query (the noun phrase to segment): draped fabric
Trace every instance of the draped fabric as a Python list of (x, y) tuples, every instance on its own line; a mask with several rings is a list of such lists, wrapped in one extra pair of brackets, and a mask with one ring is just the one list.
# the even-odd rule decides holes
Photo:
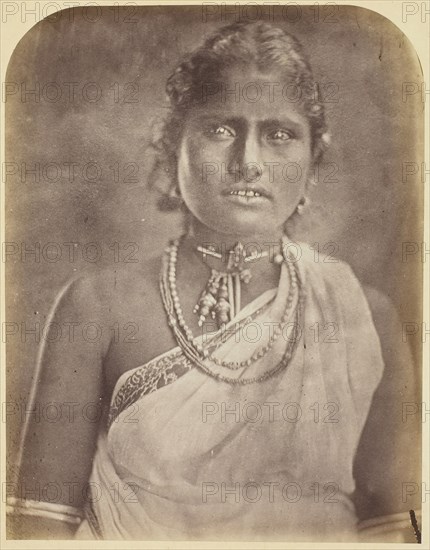
[[(332, 263), (322, 256), (317, 263), (304, 245), (297, 266), (305, 297), (299, 333), (293, 355), (286, 368), (262, 382), (245, 385), (232, 385), (209, 376), (190, 362), (177, 347), (122, 375), (113, 390), (108, 426), (100, 435), (90, 480), (93, 496), (87, 507), (86, 518), (78, 529), (77, 538), (163, 540), (356, 541), (356, 518), (351, 496), (354, 490), (353, 460), (374, 392), (382, 376), (383, 363), (379, 341), (363, 291), (349, 266), (342, 262)], [(267, 341), (275, 323), (281, 319), (288, 291), (288, 269), (283, 264), (278, 287), (265, 292), (243, 309), (224, 331), (200, 336), (202, 345), (224, 360), (241, 362)], [(232, 376), (254, 377), (276, 365), (291, 342), (291, 319), (271, 350), (261, 359), (249, 366), (228, 373)], [(248, 328), (235, 331), (239, 321), (246, 319)]]

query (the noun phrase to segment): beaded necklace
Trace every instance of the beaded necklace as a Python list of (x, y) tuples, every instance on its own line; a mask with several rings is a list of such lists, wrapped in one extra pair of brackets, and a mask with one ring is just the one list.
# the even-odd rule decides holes
[[(200, 343), (196, 342), (192, 332), (186, 324), (182, 312), (176, 286), (176, 263), (179, 244), (180, 240), (175, 240), (166, 248), (160, 278), (160, 289), (163, 302), (168, 318), (168, 323), (172, 330), (178, 343), (186, 357), (208, 375), (220, 381), (235, 385), (242, 385), (260, 382), (274, 375), (287, 366), (298, 344), (298, 330), (300, 326), (301, 313), (304, 300), (304, 294), (295, 268), (285, 253), (284, 260), (288, 266), (290, 277), (290, 287), (285, 311), (281, 321), (277, 326), (273, 335), (265, 346), (253, 353), (249, 359), (239, 362), (224, 362), (211, 355)], [(266, 370), (262, 375), (248, 378), (231, 378), (215, 372), (204, 363), (209, 360), (219, 367), (224, 367), (234, 370), (242, 367), (246, 367), (264, 356), (271, 348), (281, 333), (283, 324), (288, 319), (296, 291), (297, 295), (296, 307), (294, 311), (293, 338), (289, 339), (282, 360), (272, 369)], [(249, 319), (244, 319), (237, 324), (242, 327)]]

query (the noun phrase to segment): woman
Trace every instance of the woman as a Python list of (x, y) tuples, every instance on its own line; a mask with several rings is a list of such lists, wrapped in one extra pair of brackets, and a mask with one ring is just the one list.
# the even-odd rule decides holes
[[(318, 100), (312, 74), (299, 43), (283, 30), (261, 22), (223, 27), (179, 65), (166, 84), (172, 108), (157, 146), (172, 184), (162, 206), (182, 206), (187, 218), (185, 234), (175, 237), (163, 253), (147, 260), (139, 275), (116, 271), (71, 282), (56, 301), (52, 321), (80, 326), (92, 321), (102, 327), (124, 326), (130, 319), (137, 320), (141, 337), (132, 343), (115, 341), (114, 331), (102, 330), (102, 337), (91, 342), (47, 340), (41, 357), (33, 401), (69, 404), (69, 414), (52, 423), (30, 419), (25, 434), (19, 495), (9, 500), (11, 514), (33, 536), (92, 538), (108, 539), (357, 541), (359, 519), (371, 519), (372, 529), (366, 540), (388, 533), (387, 540), (399, 540), (401, 529), (409, 526), (408, 508), (391, 481), (415, 479), (415, 466), (403, 463), (401, 471), (377, 477), (381, 453), (400, 452), (403, 438), (411, 438), (410, 426), (400, 431), (398, 406), (413, 391), (410, 355), (394, 345), (400, 333), (391, 305), (379, 292), (361, 287), (348, 265), (342, 262), (315, 261), (307, 246), (290, 242), (287, 227), (305, 208), (312, 181), (312, 172), (329, 141), (323, 106)], [(103, 417), (91, 416), (87, 404), (103, 403)]]

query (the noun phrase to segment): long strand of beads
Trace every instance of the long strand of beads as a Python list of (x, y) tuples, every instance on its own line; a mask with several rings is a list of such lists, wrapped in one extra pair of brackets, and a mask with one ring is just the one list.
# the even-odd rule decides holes
[[(286, 367), (298, 346), (297, 329), (300, 325), (301, 315), (305, 297), (300, 284), (298, 302), (295, 314), (294, 334), (294, 338), (289, 341), (282, 359), (273, 369), (269, 369), (259, 376), (248, 378), (230, 378), (214, 372), (201, 360), (200, 354), (207, 357), (207, 351), (200, 345), (191, 345), (189, 341), (189, 333), (186, 337), (182, 332), (175, 318), (174, 296), (170, 294), (170, 284), (175, 283), (175, 272), (169, 269), (167, 258), (164, 258), (162, 270), (160, 278), (160, 289), (163, 302), (168, 318), (168, 322), (184, 354), (190, 361), (198, 366), (203, 372), (216, 379), (234, 385), (244, 385), (257, 382), (261, 382), (274, 375), (282, 369)], [(172, 253), (172, 247), (177, 249), (179, 242), (175, 241), (170, 248), (166, 249), (166, 253)]]
[[(285, 311), (280, 321), (276, 326), (267, 344), (256, 350), (248, 359), (238, 362), (229, 362), (219, 359), (198, 344), (194, 343), (194, 338), (184, 319), (176, 286), (176, 265), (179, 242), (177, 239), (172, 244), (169, 250), (169, 282), (170, 292), (173, 298), (173, 302), (175, 311), (179, 324), (185, 333), (190, 344), (196, 347), (197, 351), (199, 352), (218, 366), (232, 370), (236, 370), (248, 366), (264, 357), (270, 350), (281, 334), (284, 325), (288, 320), (297, 289), (297, 276), (294, 263), (290, 261), (285, 253), (282, 258), (286, 263), (288, 268), (290, 284)], [(225, 295), (225, 290), (223, 296)]]
[(295, 270), (289, 267), (290, 281), (290, 287), (285, 310), (280, 322), (274, 329), (272, 334), (269, 339), (268, 343), (257, 350), (246, 360), (238, 362), (229, 362), (219, 359), (212, 354), (214, 353), (208, 355), (209, 359), (219, 366), (220, 366), (234, 370), (248, 366), (265, 356), (270, 350), (278, 339), (282, 332), (283, 326), (288, 320), (290, 316), (295, 294), (297, 289), (297, 279)]
[[(206, 357), (208, 353), (200, 344), (196, 343), (192, 332), (186, 324), (181, 307), (176, 285), (176, 266), (177, 252), (179, 244), (178, 240), (172, 242), (170, 246), (166, 248), (165, 252), (169, 255), (167, 266), (168, 277), (167, 277), (169, 289), (175, 315), (179, 325), (185, 334), (188, 341), (191, 345), (195, 346), (197, 350)], [(246, 319), (238, 325), (238, 329), (239, 329), (246, 324), (247, 320)]]
[(292, 340), (292, 345), (288, 345), (282, 359), (273, 369), (269, 369), (259, 376), (248, 378), (230, 378), (214, 372), (204, 364), (190, 346), (180, 331), (174, 318), (174, 313), (173, 304), (168, 294), (168, 282), (166, 274), (163, 269), (160, 280), (160, 287), (162, 298), (168, 317), (168, 321), (181, 348), (185, 356), (205, 373), (215, 379), (233, 385), (246, 385), (261, 382), (275, 375), (281, 370), (286, 368), (298, 347), (299, 338), (297, 336), (297, 327), (300, 327), (301, 317), (301, 313), (304, 302), (304, 294), (300, 291), (299, 302), (300, 307), (296, 309), (294, 338)]

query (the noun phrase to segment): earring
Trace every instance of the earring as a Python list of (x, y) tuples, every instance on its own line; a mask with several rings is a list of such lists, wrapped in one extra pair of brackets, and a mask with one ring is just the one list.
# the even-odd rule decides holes
[(330, 136), (329, 132), (324, 132), (321, 137), (321, 138), (324, 143), (324, 144), (328, 146), (331, 142), (331, 134)]
[(305, 207), (307, 205), (309, 205), (310, 201), (308, 197), (304, 196), (305, 197), (302, 197), (297, 206), (296, 209), (297, 214), (302, 215)]

